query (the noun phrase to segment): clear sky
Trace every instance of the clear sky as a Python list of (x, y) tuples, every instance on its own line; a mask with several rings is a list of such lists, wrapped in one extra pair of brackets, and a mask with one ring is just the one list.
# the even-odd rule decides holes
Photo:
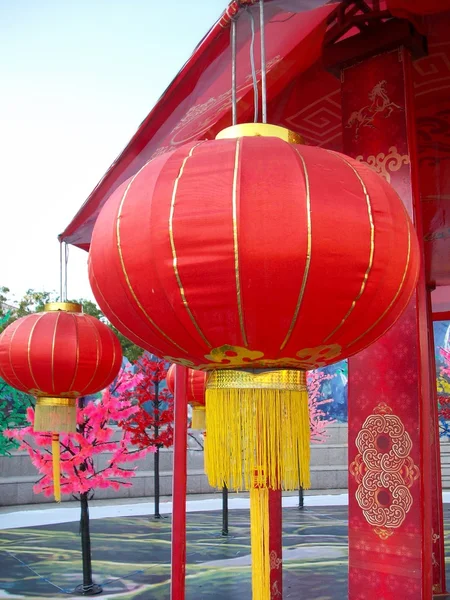
[[(122, 150), (165, 89), (189, 57), (197, 44), (214, 23), (228, 4), (226, 0), (50, 0), (0, 0), (0, 285), (8, 286), (17, 299), (29, 288), (50, 291), (59, 289), (59, 244), (56, 237), (66, 226), (113, 161)], [(70, 246), (68, 296), (92, 298), (87, 275), (87, 253)]]

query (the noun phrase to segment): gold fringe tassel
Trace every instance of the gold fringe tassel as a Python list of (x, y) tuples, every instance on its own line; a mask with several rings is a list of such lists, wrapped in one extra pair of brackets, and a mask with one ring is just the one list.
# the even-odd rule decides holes
[(36, 403), (34, 426), (34, 431), (40, 432), (49, 431), (59, 433), (65, 433), (76, 432), (76, 400), (71, 398), (45, 397), (38, 397)]
[(310, 487), (310, 425), (305, 373), (301, 371), (286, 370), (255, 372), (222, 370), (213, 372), (207, 381), (206, 398), (207, 413), (206, 418), (207, 440), (205, 446), (205, 469), (210, 485), (219, 488), (225, 483), (229, 489), (242, 490), (252, 490), (254, 482), (254, 474), (257, 469), (262, 479), (260, 484), (271, 489), (293, 490)]
[(193, 406), (192, 418), (191, 429), (195, 430), (206, 431), (206, 410), (204, 406)]
[(59, 433), (52, 433), (52, 458), (53, 474), (54, 496), (56, 502), (61, 502), (60, 465), (60, 450)]
[(252, 596), (254, 600), (270, 600), (271, 595), (270, 580), (269, 526), (269, 490), (266, 488), (259, 488), (255, 487), (250, 490), (251, 543), (252, 567)]

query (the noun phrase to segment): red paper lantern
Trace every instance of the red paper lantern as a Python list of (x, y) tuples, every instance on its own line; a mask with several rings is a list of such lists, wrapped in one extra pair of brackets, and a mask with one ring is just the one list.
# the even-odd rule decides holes
[(290, 143), (276, 136), (281, 128), (267, 126), (272, 137), (245, 137), (190, 143), (152, 160), (113, 193), (97, 219), (91, 243), (89, 267), (91, 286), (100, 306), (112, 323), (135, 343), (168, 360), (199, 369), (277, 367), (311, 369), (354, 355), (382, 335), (404, 310), (415, 286), (419, 268), (419, 249), (413, 226), (394, 188), (366, 166), (337, 152)]
[(82, 313), (80, 305), (73, 303), (55, 303), (46, 305), (44, 312), (31, 314), (16, 320), (0, 334), (0, 376), (15, 388), (37, 397), (39, 407), (39, 398), (48, 397), (75, 399), (79, 396), (93, 394), (105, 388), (114, 378), (120, 369), (122, 358), (120, 343), (110, 328), (93, 317)]
[[(206, 373), (202, 371), (197, 371), (192, 369), (188, 369), (188, 373), (187, 396), (186, 400), (193, 408), (191, 428), (204, 431), (206, 429), (205, 408), (206, 377)], [(166, 379), (168, 388), (172, 394), (174, 394), (175, 388), (175, 366), (174, 364), (168, 369)]]
[(52, 432), (53, 475), (55, 500), (60, 501), (59, 442), (59, 432), (76, 432), (76, 397), (95, 393), (106, 387), (116, 376), (121, 366), (122, 356), (120, 343), (110, 328), (91, 316), (83, 314), (81, 304), (67, 302), (47, 304), (42, 312), (29, 315), (16, 320), (0, 334), (0, 376), (13, 387), (36, 397), (34, 431)]
[(89, 267), (91, 286), (101, 308), (115, 326), (136, 343), (169, 361), (212, 372), (206, 383), (207, 435), (205, 467), (211, 486), (250, 490), (253, 590), (256, 600), (271, 598), (268, 532), (270, 490), (309, 488), (309, 418), (305, 371), (343, 359), (362, 350), (384, 333), (407, 307), (419, 273), (419, 248), (414, 228), (398, 195), (390, 185), (365, 165), (338, 153), (297, 144), (291, 132), (269, 125), (254, 124), (227, 129), (214, 141), (192, 142), (149, 162), (112, 194), (98, 217), (91, 242)]

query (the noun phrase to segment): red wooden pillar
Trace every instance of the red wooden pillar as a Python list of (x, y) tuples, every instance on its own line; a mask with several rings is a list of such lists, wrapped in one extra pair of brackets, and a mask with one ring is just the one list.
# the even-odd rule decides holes
[(430, 386), (432, 391), (431, 400), (430, 415), (432, 420), (431, 427), (433, 433), (431, 441), (431, 460), (432, 493), (432, 557), (433, 579), (433, 590), (435, 597), (446, 593), (445, 555), (443, 514), (442, 481), (439, 427), (437, 404), (436, 374), (434, 334), (433, 330), (431, 296), (431, 290), (427, 289), (427, 307), (430, 361)]
[(174, 450), (172, 498), (173, 503), (171, 553), (171, 600), (185, 600), (186, 547), (186, 501), (187, 479), (187, 379), (188, 371), (186, 367), (177, 365), (175, 369), (174, 416)]
[(270, 600), (282, 600), (282, 509), (282, 494), (281, 490), (269, 490), (269, 541), (270, 563), (270, 583), (271, 593)]
[[(416, 600), (431, 600), (433, 588), (433, 535), (442, 535), (442, 515), (432, 509), (432, 501), (439, 498), (440, 490), (436, 459), (438, 444), (433, 416), (435, 410), (434, 375), (430, 361), (432, 354), (428, 329), (431, 321), (423, 266), (418, 286), (399, 322), (375, 344), (349, 361), (349, 600), (409, 598)], [(423, 239), (418, 189), (418, 163), (416, 149), (410, 51), (400, 48), (373, 57), (341, 71), (344, 136), (344, 152), (369, 164), (395, 187), (413, 221), (421, 244)], [(442, 585), (444, 564), (440, 564), (434, 575), (436, 586)]]

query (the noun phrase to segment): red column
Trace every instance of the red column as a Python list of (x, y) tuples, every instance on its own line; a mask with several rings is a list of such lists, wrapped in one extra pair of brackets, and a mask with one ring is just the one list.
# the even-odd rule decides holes
[(431, 403), (430, 411), (432, 432), (431, 447), (432, 504), (432, 557), (433, 579), (433, 591), (435, 597), (446, 593), (445, 555), (442, 488), (440, 445), (436, 380), (435, 347), (432, 317), (431, 294), (431, 290), (427, 290), (427, 306), (428, 326), (430, 357), (430, 371)]
[[(435, 461), (437, 444), (433, 419), (434, 405), (434, 376), (430, 363), (431, 351), (428, 330), (430, 319), (423, 266), (418, 287), (399, 322), (375, 344), (349, 361), (349, 600), (409, 598), (416, 600), (432, 599), (433, 579), (432, 551), (433, 539), (433, 521), (442, 523), (442, 516), (433, 519), (432, 498), (438, 495)], [(410, 55), (404, 48), (374, 56), (341, 72), (344, 134), (344, 152), (369, 164), (390, 182), (398, 192), (415, 225), (421, 244), (423, 239), (418, 187), (418, 164), (415, 143), (415, 129)]]
[(174, 439), (173, 488), (172, 498), (173, 504), (171, 554), (171, 600), (185, 600), (186, 547), (186, 500), (187, 478), (187, 404), (186, 400), (188, 368), (177, 365), (175, 369), (174, 418)]
[(281, 490), (269, 490), (269, 541), (270, 563), (270, 574), (271, 600), (282, 600), (282, 494)]

